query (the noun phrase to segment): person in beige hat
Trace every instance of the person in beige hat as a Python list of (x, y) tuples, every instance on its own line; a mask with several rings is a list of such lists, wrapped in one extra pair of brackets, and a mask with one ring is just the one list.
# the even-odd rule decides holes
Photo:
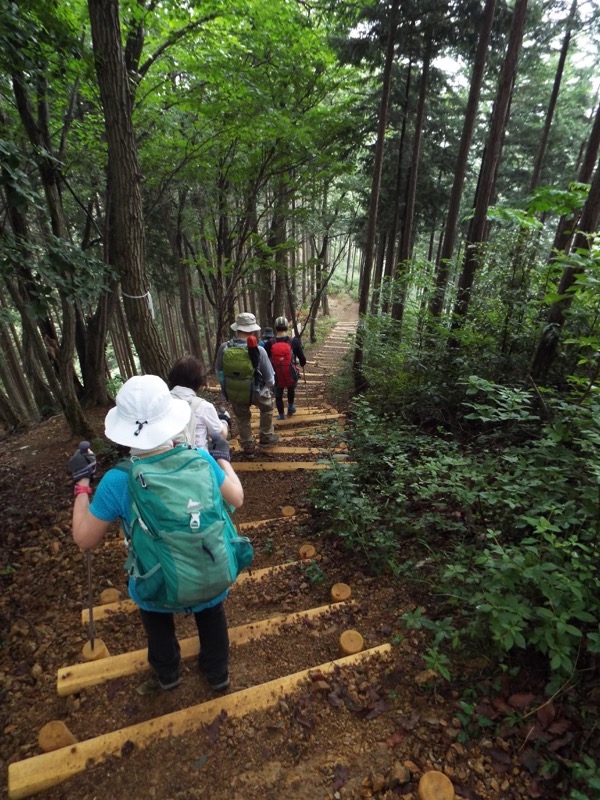
[(251, 428), (251, 405), (255, 405), (260, 410), (259, 437), (259, 445), (266, 446), (275, 444), (279, 438), (274, 432), (273, 419), (273, 392), (275, 379), (274, 372), (264, 348), (258, 346), (256, 335), (262, 330), (253, 313), (241, 312), (231, 326), (235, 334), (234, 338), (220, 346), (216, 360), (216, 370), (223, 393), (231, 404), (237, 423), (240, 442), (244, 454), (250, 457), (254, 455), (256, 446)]

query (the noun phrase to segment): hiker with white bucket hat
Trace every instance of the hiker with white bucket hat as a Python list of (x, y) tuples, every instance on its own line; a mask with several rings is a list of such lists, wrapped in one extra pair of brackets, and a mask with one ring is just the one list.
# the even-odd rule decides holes
[[(243, 504), (243, 488), (230, 463), (228, 442), (221, 434), (213, 435), (208, 452), (183, 445), (173, 447), (173, 439), (187, 424), (191, 411), (188, 402), (172, 396), (166, 383), (158, 376), (144, 375), (130, 378), (117, 393), (116, 405), (105, 417), (105, 434), (111, 441), (129, 448), (131, 457), (104, 474), (92, 498), (91, 480), (95, 469), (95, 457), (90, 450), (79, 449), (67, 466), (74, 480), (73, 539), (82, 551), (87, 551), (101, 542), (112, 523), (118, 520), (130, 546), (130, 554), (127, 565), (129, 595), (139, 607), (148, 642), (148, 659), (162, 690), (172, 689), (179, 685), (180, 648), (175, 633), (173, 612), (194, 613), (200, 641), (199, 668), (213, 690), (222, 692), (229, 684), (229, 642), (223, 601), (235, 576), (215, 572), (217, 559), (209, 552), (221, 552), (224, 539), (229, 549), (232, 527), (224, 503), (238, 509)], [(161, 504), (166, 517), (159, 530), (154, 530), (156, 504)], [(143, 540), (156, 547), (158, 562), (149, 569), (147, 560), (156, 552), (135, 543)], [(178, 491), (183, 499), (178, 501), (183, 521), (176, 519), (169, 504), (176, 501)], [(204, 549), (210, 553), (208, 568), (197, 564)], [(160, 552), (169, 553), (169, 564), (160, 560)], [(169, 570), (176, 574), (175, 589)]]

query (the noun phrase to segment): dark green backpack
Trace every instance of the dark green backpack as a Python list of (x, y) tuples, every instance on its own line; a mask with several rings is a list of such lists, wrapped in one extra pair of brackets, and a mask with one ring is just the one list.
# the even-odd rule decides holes
[(211, 465), (198, 451), (180, 444), (171, 450), (141, 459), (135, 457), (117, 466), (128, 471), (130, 499), (130, 519), (126, 535), (131, 550), (125, 567), (133, 579), (140, 600), (149, 601), (162, 608), (175, 610), (189, 608), (215, 598), (231, 586), (242, 569), (252, 563), (253, 549), (249, 539), (238, 535), (226, 509)]
[(222, 384), (223, 393), (229, 402), (240, 405), (247, 405), (251, 404), (255, 382), (255, 369), (250, 359), (247, 347), (239, 347), (229, 342), (223, 353), (222, 364), (223, 379)]

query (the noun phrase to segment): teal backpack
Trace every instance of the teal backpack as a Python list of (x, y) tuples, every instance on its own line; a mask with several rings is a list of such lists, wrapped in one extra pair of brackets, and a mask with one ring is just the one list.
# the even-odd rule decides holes
[(247, 347), (237, 346), (230, 342), (224, 350), (222, 360), (222, 372), (223, 376), (222, 387), (224, 395), (229, 402), (240, 405), (249, 405), (252, 400), (255, 383), (255, 369), (251, 361)]
[(130, 550), (125, 568), (133, 580), (140, 600), (149, 601), (163, 609), (185, 609), (213, 599), (230, 587), (242, 570), (252, 562), (253, 549), (249, 539), (238, 535), (226, 509), (211, 465), (197, 450), (181, 445), (168, 451), (141, 459), (135, 457), (117, 465), (129, 473), (130, 519), (125, 531)]

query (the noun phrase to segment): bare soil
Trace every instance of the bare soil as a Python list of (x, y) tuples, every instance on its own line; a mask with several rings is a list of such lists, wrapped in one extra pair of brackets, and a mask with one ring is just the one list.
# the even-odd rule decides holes
[[(256, 553), (253, 569), (296, 561), (302, 543), (313, 542), (321, 559), (316, 563), (294, 566), (263, 581), (248, 580), (234, 587), (226, 604), (230, 627), (328, 604), (333, 583), (349, 583), (355, 606), (337, 609), (309, 623), (292, 623), (276, 634), (231, 649), (231, 693), (338, 659), (340, 633), (348, 628), (361, 631), (367, 649), (387, 642), (392, 644), (391, 657), (370, 660), (358, 668), (337, 669), (330, 677), (315, 675), (269, 710), (236, 718), (217, 713), (211, 723), (185, 735), (161, 739), (143, 750), (129, 741), (118, 757), (92, 759), (84, 772), (39, 795), (49, 799), (102, 800), (148, 798), (243, 800), (342, 798), (416, 798), (419, 779), (426, 770), (441, 770), (452, 780), (458, 798), (560, 797), (560, 788), (542, 780), (536, 744), (552, 724), (562, 719), (563, 736), (570, 736), (576, 724), (557, 708), (551, 718), (529, 717), (534, 726), (507, 727), (504, 720), (520, 708), (535, 709), (542, 697), (515, 695), (515, 687), (505, 683), (479, 712), (489, 720), (487, 731), (476, 743), (461, 711), (464, 692), (484, 680), (480, 665), (465, 660), (464, 679), (451, 684), (425, 670), (423, 639), (404, 628), (399, 616), (424, 602), (389, 577), (369, 575), (358, 555), (343, 549), (333, 530), (318, 538), (310, 503), (310, 471), (242, 473), (246, 503), (236, 516), (240, 522), (281, 517), (283, 506), (294, 506), (297, 516), (257, 528), (250, 534)], [(190, 661), (183, 664), (183, 684), (173, 692), (144, 692), (149, 674), (121, 677), (67, 698), (56, 695), (57, 669), (81, 661), (81, 649), (89, 634), (81, 622), (81, 610), (87, 606), (87, 580), (84, 559), (70, 539), (71, 490), (64, 466), (78, 443), (58, 416), (26, 433), (5, 438), (0, 458), (0, 483), (3, 526), (0, 536), (0, 619), (2, 627), (0, 650), (0, 758), (5, 765), (38, 755), (38, 730), (51, 719), (63, 720), (80, 741), (214, 699)], [(114, 586), (125, 596), (123, 547), (116, 528), (93, 556), (95, 603), (103, 589)], [(113, 655), (145, 647), (138, 615), (119, 613), (97, 623), (96, 629)], [(339, 322), (356, 320), (356, 306), (348, 301), (332, 309)], [(319, 441), (333, 447), (339, 444), (340, 428), (324, 427)], [(114, 461), (115, 452), (108, 445), (99, 455), (100, 474)], [(177, 629), (181, 637), (193, 635), (193, 621), (180, 616)], [(280, 443), (314, 446), (315, 439), (306, 435)], [(105, 411), (100, 409), (91, 416), (100, 432)], [(310, 388), (310, 405), (322, 404), (325, 399)], [(271, 460), (290, 461), (294, 457), (271, 454)], [(313, 362), (320, 348), (307, 353)], [(299, 389), (299, 409), (306, 400)]]

